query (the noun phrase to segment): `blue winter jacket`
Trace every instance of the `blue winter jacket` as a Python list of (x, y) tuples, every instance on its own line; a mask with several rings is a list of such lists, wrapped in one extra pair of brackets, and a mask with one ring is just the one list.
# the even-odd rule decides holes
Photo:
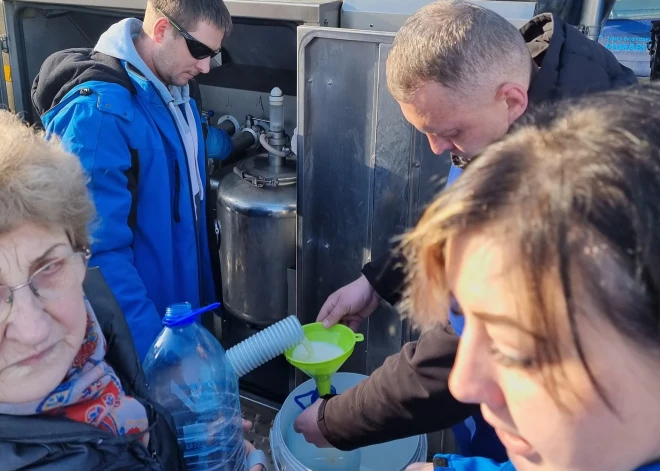
[[(507, 459), (505, 450), (494, 430), (483, 418), (479, 412), (476, 413), (463, 422), (451, 427), (460, 451), (463, 455), (470, 456), (484, 456), (489, 457), (501, 462)], [(459, 315), (450, 310), (449, 315), (449, 321), (457, 335), (461, 336), (464, 326), (464, 317)], [(463, 171), (459, 168), (452, 165), (448, 177), (446, 186), (452, 184)]]
[[(451, 454), (445, 455), (440, 454), (435, 456), (446, 459), (446, 466), (439, 466), (434, 467), (434, 471), (515, 471), (515, 468), (510, 461), (503, 463), (498, 463), (486, 458), (474, 457), (466, 457)], [(660, 463), (652, 463), (654, 464), (645, 465), (634, 471), (660, 471)], [(603, 471), (607, 471), (605, 468)]]
[[(211, 271), (203, 200), (196, 202), (197, 218), (195, 214), (188, 161), (179, 131), (158, 87), (128, 62), (89, 50), (66, 50), (51, 56), (44, 64), (33, 88), (33, 102), (40, 113), (47, 135), (58, 135), (68, 149), (79, 157), (89, 177), (89, 186), (99, 217), (93, 239), (91, 264), (99, 266), (125, 314), (141, 361), (161, 329), (161, 319), (167, 306), (173, 303), (187, 301), (195, 308), (214, 301), (215, 295)], [(202, 183), (206, 181), (204, 144), (199, 115), (191, 100), (195, 118), (190, 127), (198, 136), (198, 163)]]

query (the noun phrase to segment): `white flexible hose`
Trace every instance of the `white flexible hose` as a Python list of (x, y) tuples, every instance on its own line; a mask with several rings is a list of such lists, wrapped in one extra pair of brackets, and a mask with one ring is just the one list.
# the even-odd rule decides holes
[(289, 154), (286, 152), (278, 150), (272, 147), (267, 141), (266, 134), (262, 133), (261, 135), (260, 133), (259, 141), (264, 148), (270, 153), (276, 156), (281, 157), (287, 157)]

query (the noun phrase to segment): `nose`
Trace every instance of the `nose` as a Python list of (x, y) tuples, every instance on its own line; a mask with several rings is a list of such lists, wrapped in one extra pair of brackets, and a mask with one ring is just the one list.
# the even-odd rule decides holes
[(435, 155), (439, 155), (446, 151), (453, 149), (454, 147), (453, 143), (450, 140), (436, 136), (432, 134), (426, 134), (429, 141), (431, 149)]
[(211, 59), (212, 58), (208, 57), (207, 58), (197, 61), (196, 66), (197, 70), (204, 74), (208, 73), (210, 70), (210, 65)]
[(496, 409), (506, 403), (503, 394), (494, 376), (494, 367), (485, 339), (478, 339), (467, 324), (459, 345), (455, 362), (449, 378), (449, 389), (453, 396), (461, 402), (476, 404), (486, 404), (492, 409)]
[(11, 320), (7, 326), (5, 334), (7, 338), (27, 346), (37, 346), (45, 342), (48, 337), (50, 329), (51, 317), (46, 313), (40, 300), (35, 296), (29, 286), (14, 292), (13, 302), (11, 307), (12, 311), (10, 317)]

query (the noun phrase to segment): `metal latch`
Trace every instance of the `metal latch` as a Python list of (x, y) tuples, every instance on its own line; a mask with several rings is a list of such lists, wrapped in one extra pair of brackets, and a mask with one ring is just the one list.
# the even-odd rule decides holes
[(2, 52), (7, 53), (9, 53), (9, 42), (8, 37), (7, 35), (4, 35), (0, 36), (0, 46), (2, 50)]
[(254, 186), (261, 188), (265, 186), (269, 186), (274, 187), (291, 185), (296, 183), (297, 177), (271, 178), (266, 178), (262, 176), (258, 175), (253, 175), (238, 168), (238, 167), (234, 167), (234, 171), (240, 178)]

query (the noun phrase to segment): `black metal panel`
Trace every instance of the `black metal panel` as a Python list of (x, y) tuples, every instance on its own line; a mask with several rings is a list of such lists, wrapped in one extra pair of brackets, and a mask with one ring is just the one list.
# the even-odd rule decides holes
[[(298, 205), (300, 218), (304, 219), (305, 224), (299, 244), (304, 244), (302, 263), (304, 274), (298, 285), (298, 295), (303, 297), (302, 322), (310, 322), (314, 320), (324, 301), (331, 292), (358, 277), (370, 243), (369, 221), (372, 203), (371, 183), (373, 176), (371, 161), (373, 153), (374, 87), (377, 74), (378, 44), (348, 41), (339, 43), (318, 37), (304, 49), (305, 63), (310, 65), (304, 84), (303, 100), (308, 103), (302, 164), (303, 182), (301, 190), (304, 196)], [(366, 359), (366, 343), (359, 344), (346, 366), (350, 371), (364, 371)]]
[[(408, 228), (412, 193), (412, 180), (408, 177), (419, 165), (419, 161), (413, 158), (412, 145), (413, 128), (403, 118), (399, 106), (387, 89), (385, 70), (386, 58), (391, 48), (391, 44), (380, 44), (379, 49), (377, 95), (376, 107), (377, 111), (375, 139), (374, 180), (371, 257), (375, 259), (388, 255), (394, 246), (393, 236), (401, 234)], [(381, 366), (386, 358), (400, 349), (402, 341), (402, 327), (401, 317), (397, 310), (386, 303), (383, 303), (370, 319), (368, 331), (368, 350), (366, 372), (369, 373)]]
[[(393, 246), (393, 239), (417, 221), (420, 211), (445, 180), (449, 166), (448, 155), (434, 156), (425, 137), (414, 130), (403, 118), (399, 107), (386, 88), (385, 63), (393, 38), (391, 34), (303, 27), (299, 29), (298, 126), (300, 134), (298, 144), (299, 154), (297, 292), (297, 315), (303, 323), (314, 321), (322, 304), (332, 292), (359, 277), (363, 264), (388, 252)], [(345, 366), (344, 370), (367, 374), (380, 366), (386, 357), (399, 351), (402, 344), (411, 337), (408, 326), (393, 307), (382, 305), (362, 328), (365, 337)]]

